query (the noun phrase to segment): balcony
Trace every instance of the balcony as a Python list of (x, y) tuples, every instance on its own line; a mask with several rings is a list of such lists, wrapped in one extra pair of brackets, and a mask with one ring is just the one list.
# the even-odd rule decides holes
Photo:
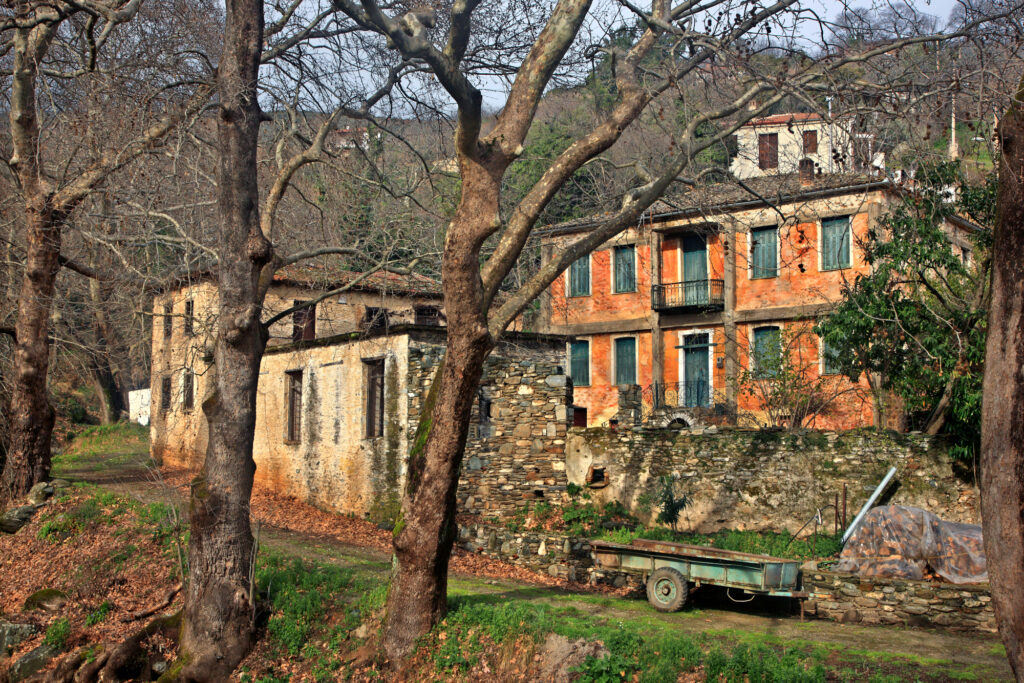
[(657, 311), (719, 311), (724, 309), (724, 281), (720, 279), (710, 279), (668, 283), (652, 286), (651, 304), (653, 309)]

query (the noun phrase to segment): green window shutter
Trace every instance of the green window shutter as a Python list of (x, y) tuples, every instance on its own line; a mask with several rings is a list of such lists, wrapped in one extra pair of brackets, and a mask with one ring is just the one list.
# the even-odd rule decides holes
[(569, 288), (569, 296), (586, 296), (590, 294), (590, 257), (587, 255), (573, 262), (570, 267)]
[(751, 257), (752, 265), (751, 278), (768, 278), (777, 276), (777, 254), (778, 232), (777, 227), (758, 228), (751, 231)]
[(834, 218), (822, 219), (821, 247), (822, 251), (822, 270), (834, 270), (851, 266), (850, 244), (850, 216), (843, 216)]
[(773, 377), (778, 374), (782, 354), (780, 329), (776, 327), (762, 327), (754, 329), (753, 354), (754, 374), (759, 377)]
[(615, 340), (615, 373), (616, 385), (635, 385), (637, 380), (636, 377), (636, 338), (620, 338)]
[(570, 349), (570, 376), (575, 386), (586, 386), (590, 384), (590, 341), (581, 340), (571, 342)]
[(822, 353), (822, 375), (830, 375), (841, 374), (841, 367), (839, 361), (839, 354), (838, 350), (828, 344), (823, 340), (821, 345)]
[(614, 276), (615, 292), (631, 292), (636, 291), (635, 250), (633, 246), (619, 246), (614, 248)]

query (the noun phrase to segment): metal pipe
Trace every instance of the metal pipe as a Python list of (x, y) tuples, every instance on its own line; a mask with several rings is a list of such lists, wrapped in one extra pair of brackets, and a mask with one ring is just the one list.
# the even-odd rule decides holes
[(842, 537), (842, 543), (845, 544), (849, 538), (859, 525), (864, 517), (891, 481), (896, 471), (896, 467), (891, 467), (881, 482), (876, 488), (868, 499), (864, 504), (860, 511)]

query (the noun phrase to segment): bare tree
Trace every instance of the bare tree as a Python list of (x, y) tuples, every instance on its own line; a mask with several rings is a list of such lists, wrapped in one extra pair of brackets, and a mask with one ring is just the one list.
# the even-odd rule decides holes
[(1000, 156), (997, 214), (992, 255), (992, 280), (985, 359), (982, 418), (981, 466), (982, 517), (986, 553), (998, 628), (1017, 680), (1024, 680), (1024, 595), (1020, 589), (1024, 576), (1024, 524), (1021, 517), (1024, 500), (1024, 432), (1021, 428), (1021, 407), (1024, 403), (1021, 351), (1024, 347), (1024, 244), (1024, 84), (1022, 80), (1012, 104), (999, 124)]
[[(62, 233), (72, 215), (94, 191), (122, 168), (161, 143), (178, 124), (195, 114), (208, 95), (206, 87), (188, 87), (188, 96), (150, 70), (153, 89), (134, 93), (144, 125), (125, 129), (128, 136), (78, 155), (74, 141), (62, 146), (46, 137), (46, 127), (56, 115), (66, 111), (86, 125), (89, 111), (82, 111), (83, 99), (70, 85), (118, 71), (119, 63), (106, 64), (103, 58), (105, 47), (123, 37), (121, 29), (138, 18), (141, 2), (113, 0), (106, 2), (64, 3), (16, 2), (0, 23), (0, 33), (11, 56), (9, 117), (10, 154), (8, 163), (24, 206), (25, 256), (14, 334), (15, 342), (10, 403), (10, 447), (0, 479), (0, 496), (20, 496), (49, 473), (51, 434), (55, 415), (48, 401), (46, 380), (49, 361), (49, 324), (57, 274), (62, 265), (93, 275), (84, 265), (72, 262), (61, 254)], [(138, 88), (144, 78), (130, 84)]]

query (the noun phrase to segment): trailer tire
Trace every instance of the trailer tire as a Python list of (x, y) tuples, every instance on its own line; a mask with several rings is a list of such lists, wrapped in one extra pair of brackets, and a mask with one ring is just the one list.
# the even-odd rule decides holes
[(648, 579), (646, 589), (648, 601), (656, 610), (663, 612), (676, 612), (682, 609), (688, 601), (689, 595), (689, 586), (687, 581), (679, 571), (668, 567), (662, 567), (654, 571)]

